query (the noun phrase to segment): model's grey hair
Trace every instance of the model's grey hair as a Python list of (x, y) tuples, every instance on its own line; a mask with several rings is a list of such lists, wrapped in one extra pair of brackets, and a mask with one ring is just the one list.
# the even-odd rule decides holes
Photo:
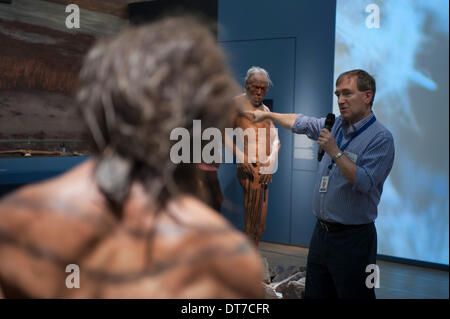
[(260, 67), (256, 66), (252, 66), (247, 72), (245, 79), (245, 84), (253, 75), (258, 74), (264, 74), (267, 80), (268, 87), (273, 86), (273, 84), (271, 80), (268, 72), (264, 69)]

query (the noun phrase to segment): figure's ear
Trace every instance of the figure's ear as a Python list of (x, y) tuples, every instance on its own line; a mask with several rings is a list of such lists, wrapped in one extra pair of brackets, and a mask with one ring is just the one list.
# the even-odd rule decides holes
[(364, 92), (364, 96), (365, 104), (370, 104), (371, 100), (372, 102), (373, 95), (373, 91), (369, 90), (368, 90)]

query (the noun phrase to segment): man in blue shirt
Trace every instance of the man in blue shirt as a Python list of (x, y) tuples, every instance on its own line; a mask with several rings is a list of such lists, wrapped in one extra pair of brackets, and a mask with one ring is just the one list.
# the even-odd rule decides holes
[(318, 168), (318, 174), (313, 197), (313, 212), (318, 219), (311, 239), (308, 256), (305, 298), (375, 298), (375, 292), (366, 272), (368, 266), (376, 263), (377, 237), (374, 221), (377, 216), (377, 206), (380, 200), (384, 182), (391, 170), (394, 158), (394, 144), (392, 134), (376, 118), (372, 111), (372, 106), (376, 90), (375, 79), (363, 70), (352, 70), (341, 74), (336, 81), (336, 92), (340, 113), (331, 131), (325, 128), (325, 118), (318, 119), (300, 114), (287, 114), (260, 112), (252, 112), (255, 122), (268, 119), (298, 134), (304, 134), (317, 141), (319, 145), (326, 153)]

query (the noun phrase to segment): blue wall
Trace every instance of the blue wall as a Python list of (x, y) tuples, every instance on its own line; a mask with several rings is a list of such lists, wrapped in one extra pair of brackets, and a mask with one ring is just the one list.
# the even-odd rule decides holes
[[(218, 18), (219, 26), (218, 40), (225, 50), (231, 67), (236, 78), (242, 86), (246, 70), (253, 65), (260, 65), (268, 70), (274, 83), (266, 97), (274, 100), (273, 111), (285, 113), (303, 113), (313, 116), (322, 117), (332, 111), (333, 95), (333, 79), (335, 43), (335, 20), (336, 0), (308, 1), (286, 0), (219, 0)], [(312, 211), (312, 198), (313, 186), (316, 178), (317, 160), (315, 156), (310, 159), (300, 158), (296, 154), (295, 145), (315, 154), (317, 149), (316, 143), (306, 143), (288, 131), (280, 128), (279, 132), (281, 144), (278, 172), (274, 176), (269, 191), (269, 206), (265, 233), (261, 240), (308, 247), (315, 220)], [(236, 227), (243, 229), (243, 194), (235, 175), (236, 166), (232, 164), (223, 164), (219, 171), (219, 177), (226, 199), (222, 212)]]
[(8, 158), (0, 159), (0, 197), (17, 188), (29, 183), (32, 183), (44, 180), (58, 175), (70, 169), (85, 160), (87, 157), (83, 156), (77, 157), (50, 157), (28, 158)]

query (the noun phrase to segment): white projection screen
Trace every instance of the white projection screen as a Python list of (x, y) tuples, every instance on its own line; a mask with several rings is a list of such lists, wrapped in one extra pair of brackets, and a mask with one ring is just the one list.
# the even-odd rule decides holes
[[(373, 110), (376, 116), (393, 133), (396, 151), (394, 166), (388, 179), (385, 183), (376, 221), (378, 236), (378, 254), (446, 265), (449, 264), (449, 77), (449, 0), (337, 0), (335, 61), (334, 80), (343, 72), (352, 69), (364, 69), (376, 78), (377, 88)], [(333, 112), (339, 114), (335, 96)]]

